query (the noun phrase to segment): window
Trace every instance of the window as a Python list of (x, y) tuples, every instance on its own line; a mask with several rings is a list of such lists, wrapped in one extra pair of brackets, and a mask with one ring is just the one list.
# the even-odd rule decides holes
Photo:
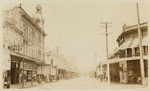
[(148, 52), (148, 46), (143, 46), (143, 50), (144, 54), (147, 54)]
[(124, 58), (125, 56), (125, 50), (121, 50), (119, 54), (119, 58)]
[(38, 50), (38, 58), (41, 59), (41, 50)]
[(53, 66), (53, 59), (51, 59), (51, 63)]
[(127, 50), (127, 57), (132, 57), (132, 50), (133, 49), (129, 48)]
[(140, 54), (140, 52), (139, 47), (136, 47), (135, 50), (135, 56), (139, 56)]

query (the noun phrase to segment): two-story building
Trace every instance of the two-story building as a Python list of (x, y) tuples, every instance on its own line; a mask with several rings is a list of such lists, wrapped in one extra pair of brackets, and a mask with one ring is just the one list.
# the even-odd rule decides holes
[[(122, 32), (117, 39), (118, 45), (118, 47), (111, 56), (110, 59), (105, 62), (103, 62), (103, 68), (105, 67), (107, 63), (109, 63), (110, 71), (110, 81), (113, 82), (118, 82), (130, 84), (134, 84), (141, 83), (141, 82), (137, 80), (141, 80), (141, 73), (140, 57), (139, 44), (138, 29), (138, 25), (128, 26), (124, 25), (123, 27), (123, 31)], [(144, 80), (143, 78), (144, 82), (143, 84), (147, 85), (148, 73), (148, 24), (146, 21), (145, 23), (141, 23), (140, 25), (142, 40), (142, 46), (144, 69)]]

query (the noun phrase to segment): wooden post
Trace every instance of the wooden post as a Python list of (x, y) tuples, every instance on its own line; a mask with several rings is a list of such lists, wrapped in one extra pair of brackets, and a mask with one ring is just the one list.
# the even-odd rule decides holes
[(23, 60), (23, 71), (21, 81), (22, 79), (22, 88), (24, 88), (24, 57)]
[(32, 66), (31, 77), (31, 87), (33, 84), (33, 64), (32, 62)]
[[(106, 33), (104, 33), (106, 36), (106, 49), (107, 61), (109, 59), (108, 46), (108, 35), (112, 33), (108, 33), (108, 29), (107, 31), (108, 27), (112, 27), (113, 26), (109, 26), (107, 25), (112, 23), (110, 22), (101, 22), (101, 24), (105, 24), (105, 26), (101, 26), (101, 27), (105, 27), (105, 29)], [(107, 81), (108, 79), (108, 85), (110, 85), (110, 74), (109, 63), (105, 64), (107, 65), (107, 72), (108, 76)]]
[(141, 34), (140, 23), (139, 10), (138, 3), (136, 3), (137, 9), (137, 13), (138, 27), (138, 31), (139, 43), (140, 57), (140, 66), (141, 70), (140, 68), (141, 74), (142, 82), (141, 80), (143, 86), (144, 84), (144, 69), (143, 56), (142, 43), (142, 38)]

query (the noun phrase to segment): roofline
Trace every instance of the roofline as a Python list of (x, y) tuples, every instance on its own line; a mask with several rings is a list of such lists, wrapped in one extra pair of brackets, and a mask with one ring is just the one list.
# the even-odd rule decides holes
[(15, 8), (20, 8), (29, 18), (37, 27), (41, 30), (45, 37), (46, 36), (47, 36), (46, 32), (38, 25), (28, 13), (20, 6), (17, 6), (12, 9), (13, 10)]
[[(117, 42), (119, 38), (122, 37), (123, 34), (133, 29), (139, 28), (138, 27), (138, 25), (131, 25), (133, 26), (128, 26), (124, 29), (126, 30), (120, 34), (116, 40)], [(148, 22), (143, 22), (145, 23), (140, 23), (140, 27), (143, 27), (148, 25)]]

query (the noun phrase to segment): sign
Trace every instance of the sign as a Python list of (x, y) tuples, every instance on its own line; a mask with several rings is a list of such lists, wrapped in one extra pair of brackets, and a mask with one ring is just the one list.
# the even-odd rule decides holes
[(32, 63), (26, 63), (25, 61), (24, 65), (24, 69), (27, 70), (32, 70)]

